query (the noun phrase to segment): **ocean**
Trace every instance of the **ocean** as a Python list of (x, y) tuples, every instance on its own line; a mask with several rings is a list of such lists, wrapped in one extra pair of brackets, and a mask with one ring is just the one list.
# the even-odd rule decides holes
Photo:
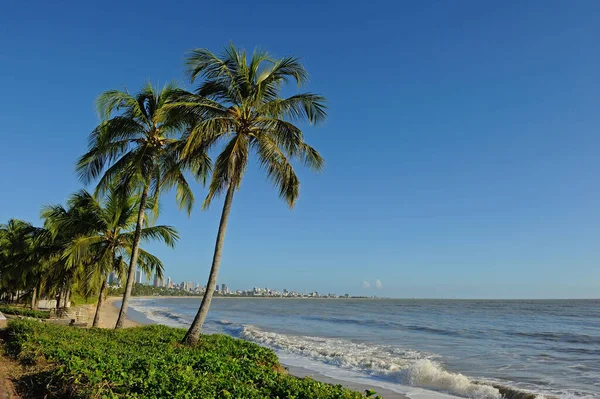
[[(304, 368), (337, 380), (369, 384), (405, 394), (413, 399), (437, 397), (432, 392), (445, 397), (461, 397), (482, 399), (525, 398), (527, 392), (537, 393), (538, 397), (581, 398), (600, 398), (600, 300), (413, 300), (397, 299), (300, 299), (214, 298), (204, 329), (204, 333), (222, 333), (248, 340), (275, 350), (284, 365)], [(200, 298), (157, 298), (133, 299), (130, 306), (150, 321), (176, 327), (188, 327), (199, 306)]]

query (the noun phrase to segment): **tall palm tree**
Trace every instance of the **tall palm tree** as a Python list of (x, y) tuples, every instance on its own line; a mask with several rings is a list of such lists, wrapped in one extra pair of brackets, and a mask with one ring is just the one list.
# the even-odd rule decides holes
[[(80, 158), (76, 167), (82, 180), (87, 183), (99, 177), (98, 192), (105, 191), (114, 184), (118, 184), (121, 190), (136, 189), (140, 194), (140, 199), (126, 282), (125, 290), (116, 328), (122, 327), (125, 319), (134, 279), (135, 269), (139, 255), (139, 244), (146, 215), (146, 209), (149, 197), (154, 200), (156, 213), (160, 193), (175, 186), (177, 190), (176, 198), (181, 208), (185, 207), (190, 213), (194, 200), (194, 196), (182, 172), (184, 165), (179, 161), (181, 148), (180, 142), (174, 137), (186, 126), (186, 120), (171, 118), (169, 112), (163, 112), (165, 106), (180, 90), (173, 84), (168, 84), (161, 90), (153, 88), (151, 84), (147, 84), (139, 93), (133, 95), (126, 91), (112, 90), (99, 95), (97, 102), (97, 108), (103, 120), (89, 136), (89, 151)], [(196, 156), (190, 166), (202, 177), (210, 167), (209, 157)]]
[(177, 103), (166, 106), (171, 112), (185, 118), (196, 117), (196, 124), (186, 137), (187, 143), (181, 154), (189, 163), (199, 154), (205, 154), (218, 144), (223, 143), (222, 150), (216, 159), (207, 197), (202, 206), (207, 208), (216, 195), (226, 193), (216, 241), (212, 264), (206, 288), (200, 308), (183, 342), (194, 345), (198, 340), (201, 329), (207, 315), (216, 284), (229, 214), (235, 190), (239, 189), (251, 151), (255, 152), (258, 161), (279, 192), (279, 196), (292, 208), (298, 196), (300, 184), (290, 161), (297, 160), (317, 171), (322, 169), (324, 161), (316, 150), (305, 143), (302, 130), (293, 123), (306, 121), (314, 125), (326, 119), (325, 97), (311, 93), (303, 93), (284, 98), (280, 97), (281, 88), (292, 79), (299, 87), (307, 81), (307, 72), (296, 57), (276, 59), (262, 51), (255, 51), (248, 61), (246, 53), (230, 45), (220, 57), (205, 49), (195, 49), (187, 58), (187, 69), (191, 81), (201, 80), (195, 95), (182, 94)]
[[(79, 231), (67, 244), (63, 255), (67, 265), (85, 264), (85, 284), (88, 288), (100, 286), (99, 294), (93, 327), (98, 327), (100, 311), (103, 304), (106, 292), (108, 273), (115, 272), (122, 276), (124, 272), (124, 259), (131, 257), (132, 252), (139, 200), (133, 196), (123, 196), (113, 188), (102, 202), (83, 189), (69, 197), (67, 210), (59, 205), (47, 206), (42, 215), (49, 221), (50, 231)], [(140, 235), (142, 241), (159, 239), (172, 248), (179, 237), (171, 226), (143, 226)], [(162, 277), (163, 264), (157, 257), (138, 247), (138, 267), (148, 275), (155, 273)]]

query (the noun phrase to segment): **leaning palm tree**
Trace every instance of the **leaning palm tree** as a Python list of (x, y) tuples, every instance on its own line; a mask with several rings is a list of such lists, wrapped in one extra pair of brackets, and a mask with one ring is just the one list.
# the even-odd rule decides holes
[[(172, 84), (166, 85), (161, 91), (148, 84), (138, 93), (133, 95), (127, 91), (111, 90), (100, 95), (97, 101), (98, 110), (104, 120), (89, 136), (89, 151), (80, 158), (76, 167), (82, 180), (87, 183), (100, 177), (97, 192), (103, 192), (117, 183), (122, 191), (136, 190), (140, 196), (135, 230), (127, 274), (125, 290), (116, 328), (122, 327), (125, 319), (134, 279), (135, 268), (139, 258), (139, 244), (142, 234), (148, 201), (152, 198), (156, 206), (155, 211), (158, 212), (158, 198), (162, 192), (175, 186), (177, 190), (177, 200), (180, 206), (190, 212), (194, 201), (194, 196), (182, 172), (183, 165), (180, 161), (181, 144), (175, 137), (186, 125), (186, 120), (171, 118), (169, 112), (163, 112), (165, 105), (181, 90)], [(189, 166), (193, 168), (202, 177), (210, 167), (209, 158), (197, 156)]]
[[(102, 202), (84, 190), (75, 193), (68, 199), (68, 210), (59, 205), (45, 207), (43, 215), (49, 222), (51, 231), (80, 231), (66, 246), (63, 256), (67, 265), (84, 264), (85, 279), (84, 286), (88, 292), (100, 286), (96, 311), (92, 327), (98, 327), (100, 312), (106, 294), (108, 273), (115, 272), (120, 275), (124, 274), (124, 259), (131, 258), (139, 199), (133, 196), (123, 196), (113, 188)], [(143, 226), (140, 236), (142, 241), (159, 239), (172, 248), (179, 237), (171, 226)], [(139, 256), (137, 266), (148, 275), (155, 273), (162, 277), (163, 264), (157, 257), (138, 247)]]
[(212, 264), (204, 296), (197, 314), (184, 339), (184, 343), (193, 344), (198, 341), (201, 329), (207, 315), (216, 284), (228, 219), (235, 190), (239, 189), (252, 150), (256, 154), (259, 163), (278, 190), (280, 196), (292, 208), (298, 196), (300, 183), (291, 164), (291, 160), (298, 160), (317, 171), (322, 169), (324, 161), (316, 150), (305, 143), (302, 131), (294, 122), (306, 121), (313, 125), (326, 119), (324, 97), (310, 93), (297, 94), (286, 98), (280, 97), (280, 92), (285, 83), (293, 79), (299, 87), (307, 81), (307, 72), (296, 57), (276, 59), (262, 51), (255, 51), (249, 61), (245, 52), (230, 45), (220, 57), (205, 49), (196, 49), (187, 57), (187, 68), (191, 81), (202, 80), (194, 95), (181, 95), (177, 103), (166, 106), (172, 113), (181, 115), (185, 118), (196, 117), (196, 125), (186, 136), (186, 145), (181, 154), (189, 163), (199, 154), (204, 154), (219, 144), (223, 144), (222, 150), (216, 159), (207, 197), (202, 206), (207, 208), (216, 195), (226, 193), (216, 241)]

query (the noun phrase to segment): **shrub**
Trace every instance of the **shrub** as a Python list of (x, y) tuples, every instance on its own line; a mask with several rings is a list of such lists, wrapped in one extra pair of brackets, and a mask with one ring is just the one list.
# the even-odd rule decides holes
[(97, 293), (87, 296), (85, 296), (76, 291), (73, 291), (70, 297), (71, 306), (90, 304), (96, 304), (97, 302)]
[(5, 314), (23, 316), (35, 318), (46, 319), (50, 318), (50, 312), (48, 311), (31, 310), (26, 308), (6, 306), (0, 306), (0, 312)]
[(313, 399), (352, 399), (365, 398), (361, 394), (342, 387), (323, 383), (307, 378), (299, 379), (277, 370), (282, 369), (274, 352), (249, 342), (222, 335), (203, 335), (196, 347), (189, 347), (179, 344), (186, 330), (157, 325), (118, 330), (84, 329), (34, 322), (30, 320), (14, 320), (9, 323), (7, 345), (8, 352), (25, 363), (51, 363), (51, 379), (61, 388), (61, 392), (48, 392), (55, 395), (64, 394), (68, 397), (87, 398), (200, 398), (204, 399), (219, 398), (260, 399), (268, 398)]

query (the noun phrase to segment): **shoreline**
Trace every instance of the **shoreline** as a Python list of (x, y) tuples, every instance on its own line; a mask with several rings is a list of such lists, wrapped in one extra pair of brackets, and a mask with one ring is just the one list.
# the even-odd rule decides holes
[[(281, 356), (277, 354), (280, 364), (286, 369), (288, 374), (298, 378), (309, 378), (326, 384), (337, 385), (362, 393), (368, 390), (374, 391), (385, 399), (461, 399), (454, 394), (428, 388), (399, 384), (392, 381), (376, 378), (372, 378), (366, 374), (359, 375), (341, 376), (334, 370), (329, 370), (316, 365), (307, 366), (292, 359), (288, 359), (284, 352)], [(107, 298), (100, 313), (100, 328), (114, 328), (119, 312), (121, 297), (112, 296)], [(165, 324), (151, 319), (141, 312), (129, 307), (124, 325), (125, 328), (154, 324)], [(545, 397), (540, 394), (506, 385), (483, 383), (483, 385), (489, 385), (507, 396), (531, 399), (532, 398)], [(196, 299), (199, 305), (201, 296), (156, 296), (136, 296), (131, 299), (151, 300), (162, 299), (179, 299), (183, 298)], [(214, 298), (241, 299), (279, 299), (268, 297), (216, 297)], [(90, 326), (94, 315), (95, 305), (89, 305), (90, 309)], [(557, 396), (544, 396), (553, 399), (557, 399)], [(474, 381), (479, 385), (483, 382)], [(335, 298), (321, 298), (325, 299), (337, 299)]]
[[(282, 364), (287, 370), (289, 374), (299, 378), (304, 378), (306, 377), (311, 378), (317, 381), (333, 385), (340, 385), (351, 390), (363, 393), (367, 390), (373, 390), (384, 399), (411, 399), (407, 396), (395, 391), (378, 386), (344, 380), (336, 379), (303, 367), (292, 366), (282, 363)], [(444, 393), (438, 396), (443, 397)]]
[[(371, 297), (351, 297), (347, 298), (341, 297), (336, 298), (326, 297), (320, 297), (316, 298), (312, 297), (288, 297), (266, 296), (237, 296), (213, 296), (212, 299), (267, 299), (271, 300), (275, 299), (298, 300), (389, 300), (395, 298)], [(165, 298), (169, 299), (178, 298), (176, 299), (188, 298), (192, 299), (193, 298), (201, 299), (204, 297), (201, 295), (174, 296), (170, 295), (146, 295), (144, 296), (133, 296), (130, 298), (143, 299), (148, 299)]]
[[(281, 364), (287, 369), (289, 374), (299, 378), (303, 378), (308, 377), (321, 382), (336, 385), (341, 385), (354, 391), (365, 392), (365, 390), (373, 390), (386, 399), (409, 399), (409, 397), (400, 393), (374, 385), (355, 383), (350, 381), (335, 379), (311, 370), (282, 363)], [(119, 309), (117, 302), (121, 302), (121, 297), (108, 297), (104, 303), (100, 311), (100, 317), (99, 328), (114, 328), (119, 314)], [(151, 324), (159, 324), (151, 320), (147, 319), (144, 315), (130, 308), (127, 310), (127, 316), (124, 325), (125, 328), (136, 327)], [(148, 297), (139, 296), (131, 298), (142, 299), (165, 298), (202, 298), (200, 297), (180, 297), (176, 296), (172, 297), (146, 296)], [(93, 320), (95, 309), (95, 305), (90, 305), (88, 310), (90, 327)]]

